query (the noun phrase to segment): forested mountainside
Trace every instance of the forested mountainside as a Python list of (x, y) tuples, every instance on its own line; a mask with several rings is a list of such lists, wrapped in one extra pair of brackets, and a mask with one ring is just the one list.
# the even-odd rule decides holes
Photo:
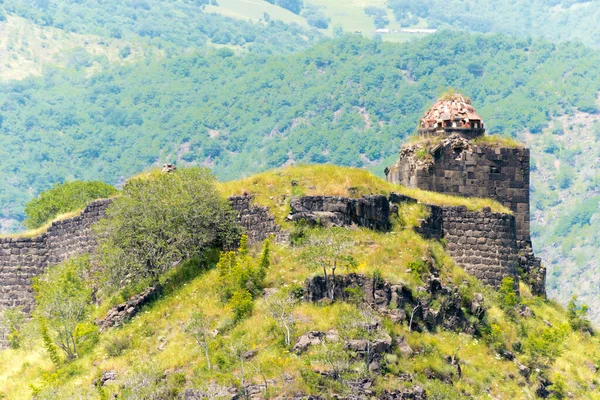
[(535, 247), (548, 266), (547, 289), (550, 297), (566, 302), (574, 292), (590, 306), (591, 313), (596, 321), (600, 319), (598, 291), (598, 251), (599, 246), (596, 226), (598, 222), (600, 202), (598, 160), (600, 156), (597, 144), (600, 137), (600, 122), (597, 114), (575, 113), (557, 118), (540, 134), (534, 135), (526, 133), (523, 137), (531, 148), (532, 158), (535, 163), (532, 173), (532, 234)]
[(97, 35), (101, 37), (139, 41), (147, 45), (163, 48), (169, 53), (181, 53), (188, 48), (201, 48), (208, 44), (237, 46), (251, 51), (283, 53), (305, 47), (316, 37), (321, 35), (314, 30), (309, 30), (306, 23), (303, 27), (291, 20), (289, 24), (263, 15), (263, 19), (252, 22), (234, 18), (215, 13), (203, 12), (209, 1), (189, 1), (185, 0), (171, 1), (160, 0), (146, 1), (100, 1), (96, 0), (74, 1), (16, 1), (8, 0), (3, 2), (4, 13), (18, 15), (41, 26), (55, 27), (68, 32)]
[(113, 184), (153, 164), (171, 161), (211, 166), (220, 178), (229, 179), (284, 164), (310, 162), (371, 167), (380, 173), (398, 152), (401, 142), (414, 132), (419, 115), (441, 91), (454, 86), (473, 98), (492, 133), (515, 134), (525, 129), (540, 133), (550, 117), (574, 110), (594, 111), (600, 82), (599, 54), (575, 44), (554, 45), (546, 42), (522, 41), (502, 36), (480, 36), (444, 31), (425, 40), (404, 44), (393, 44), (350, 36), (320, 44), (310, 50), (284, 57), (251, 55), (236, 57), (229, 49), (120, 67), (88, 78), (85, 74), (55, 70), (41, 78), (3, 84), (0, 96), (2, 151), (0, 169), (7, 177), (0, 199), (6, 218), (21, 219), (24, 203), (40, 191), (64, 179), (100, 179)]

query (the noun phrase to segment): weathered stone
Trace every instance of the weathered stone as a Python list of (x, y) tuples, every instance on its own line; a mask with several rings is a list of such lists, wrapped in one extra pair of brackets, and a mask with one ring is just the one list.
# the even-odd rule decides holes
[(400, 336), (395, 338), (396, 345), (403, 356), (407, 358), (411, 357), (414, 353), (413, 349), (407, 344), (404, 337)]
[(259, 243), (272, 236), (280, 243), (287, 243), (291, 240), (289, 232), (282, 230), (280, 226), (276, 224), (274, 216), (270, 212), (268, 207), (252, 205), (253, 195), (244, 195), (242, 196), (234, 196), (228, 197), (233, 209), (238, 213), (236, 221), (242, 228), (244, 232), (248, 237), (249, 244)]
[(524, 365), (520, 364), (518, 364), (518, 366), (519, 374), (527, 378), (530, 376), (531, 372), (530, 368)]
[[(148, 288), (138, 295), (133, 296), (126, 302), (118, 305), (109, 310), (105, 318), (101, 320), (95, 321), (101, 331), (105, 330), (109, 328), (119, 326), (135, 316), (141, 309), (145, 305), (151, 302), (160, 294), (161, 290), (160, 286)], [(166, 343), (161, 342), (161, 351)]]
[(107, 382), (115, 380), (117, 376), (117, 372), (113, 370), (109, 370), (111, 371), (107, 371), (103, 372), (101, 377), (100, 384), (102, 386), (104, 386)]
[(296, 344), (292, 347), (292, 351), (299, 354), (306, 352), (310, 346), (315, 345), (321, 344), (326, 335), (322, 332), (311, 331), (304, 334), (297, 340)]
[(333, 196), (306, 196), (293, 199), (290, 204), (291, 213), (287, 218), (293, 221), (303, 220), (326, 227), (339, 226), (348, 226), (355, 225), (383, 231), (388, 230), (391, 226), (389, 218), (390, 214), (389, 201), (385, 196), (376, 195), (378, 196), (364, 196), (358, 199), (352, 198)]

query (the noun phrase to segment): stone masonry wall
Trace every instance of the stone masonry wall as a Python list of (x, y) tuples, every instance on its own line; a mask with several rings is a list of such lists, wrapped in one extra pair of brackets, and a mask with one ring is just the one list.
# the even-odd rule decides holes
[(71, 256), (88, 252), (94, 248), (94, 240), (91, 230), (91, 225), (100, 219), (111, 200), (107, 199), (91, 202), (80, 215), (73, 218), (54, 222), (44, 234), (31, 238), (6, 238), (0, 239), (0, 310), (9, 307), (23, 306), (25, 312), (30, 312), (33, 302), (33, 293), (31, 287), (31, 279), (41, 274), (49, 266), (61, 262)]
[[(429, 210), (428, 215), (415, 230), (426, 238), (435, 239), (443, 239), (446, 243), (445, 250), (452, 257), (454, 261), (472, 275), (492, 286), (498, 287), (504, 277), (511, 277), (518, 280), (519, 252), (516, 237), (515, 217), (511, 215), (491, 212), (490, 208), (485, 208), (481, 211), (470, 211), (464, 206), (455, 207), (449, 206), (425, 205)], [(407, 203), (416, 201), (405, 196), (399, 196), (392, 194), (389, 200), (395, 204)]]
[(519, 262), (518, 249), (515, 232), (515, 219), (513, 215), (492, 212), (488, 209), (478, 212), (468, 211), (466, 207), (440, 207), (443, 221), (443, 237), (446, 242), (446, 250), (456, 263), (461, 266), (468, 272), (491, 286), (498, 287), (503, 279), (510, 276), (517, 280)]
[(354, 225), (382, 231), (388, 230), (391, 225), (389, 218), (390, 212), (389, 201), (387, 197), (379, 195), (372, 195), (362, 197), (357, 199), (353, 198), (334, 196), (305, 196), (293, 199), (290, 204), (290, 214), (287, 218), (294, 221), (302, 219), (316, 223), (319, 223), (326, 227), (333, 226), (347, 226)]
[(252, 204), (253, 195), (247, 195), (243, 196), (234, 196), (228, 197), (233, 209), (238, 213), (236, 221), (243, 229), (248, 238), (248, 243), (259, 243), (273, 235), (278, 243), (289, 242), (290, 238), (289, 232), (282, 230), (275, 220), (268, 207), (255, 205)]
[(406, 186), (443, 193), (455, 194), (468, 197), (478, 197), (495, 199), (513, 211), (516, 221), (516, 236), (521, 248), (530, 247), (529, 175), (530, 155), (528, 148), (499, 148), (474, 145), (464, 139), (448, 140), (445, 144), (433, 149), (433, 160), (429, 163), (422, 163), (409, 162), (410, 154), (401, 154), (399, 162), (388, 170), (387, 177), (388, 181)]

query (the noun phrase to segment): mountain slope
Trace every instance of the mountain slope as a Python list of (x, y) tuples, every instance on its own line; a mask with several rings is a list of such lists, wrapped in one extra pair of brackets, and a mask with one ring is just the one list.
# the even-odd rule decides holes
[(136, 62), (146, 58), (160, 58), (164, 55), (164, 51), (151, 47), (145, 48), (142, 43), (132, 42), (119, 39), (109, 39), (93, 35), (83, 35), (68, 33), (56, 28), (38, 26), (23, 18), (10, 15), (0, 23), (0, 56), (4, 61), (0, 67), (0, 80), (20, 80), (33, 75), (38, 76), (44, 74), (44, 69), (52, 66), (85, 71), (89, 75), (110, 67), (110, 65)]
[[(380, 282), (386, 281), (401, 285), (417, 299), (429, 299), (432, 281), (456, 290), (424, 302), (432, 310), (441, 310), (458, 298), (464, 300), (459, 307), (476, 331), (434, 327), (417, 317), (394, 322), (385, 315), (371, 316), (379, 321), (375, 338), (394, 337), (393, 345), (381, 353), (380, 368), (367, 370), (361, 353), (318, 344), (308, 345), (305, 351), (291, 350), (269, 310), (269, 297), (286, 288), (298, 293), (306, 278), (321, 275), (320, 269), (311, 269), (301, 256), (311, 242), (296, 242), (295, 246), (273, 245), (265, 281), (267, 295), (256, 298), (252, 315), (235, 322), (232, 307), (223, 302), (219, 289), (220, 271), (210, 264), (205, 268), (188, 264), (164, 277), (165, 294), (121, 328), (112, 328), (100, 334), (99, 341), (72, 362), (53, 367), (36, 333), (25, 333), (25, 348), (0, 352), (0, 383), (5, 396), (11, 399), (29, 398), (34, 388), (37, 399), (105, 398), (117, 393), (124, 399), (148, 398), (174, 399), (187, 389), (189, 394), (251, 390), (260, 396), (320, 395), (326, 398), (352, 390), (356, 396), (366, 391), (379, 398), (395, 390), (417, 393), (420, 387), (430, 398), (451, 399), (493, 397), (533, 398), (537, 392), (559, 397), (569, 392), (577, 398), (599, 398), (594, 391), (597, 361), (600, 356), (598, 338), (572, 329), (565, 311), (554, 303), (530, 296), (527, 286), (521, 286), (520, 314), (506, 294), (484, 287), (452, 262), (438, 242), (425, 240), (411, 229), (423, 212), (419, 206), (404, 204), (399, 209), (405, 223), (396, 222), (391, 232), (383, 233), (360, 228), (348, 230), (354, 244), (346, 252), (356, 258), (356, 272)], [(272, 195), (316, 191), (320, 194), (334, 194), (367, 184), (372, 192), (387, 191), (389, 184), (361, 170), (317, 166), (276, 170), (242, 181), (221, 185), (222, 194), (228, 195), (248, 190), (271, 204), (276, 215), (291, 197)], [(305, 301), (293, 305), (293, 345), (306, 332), (326, 332), (333, 339), (332, 328), (338, 332), (338, 340), (364, 340), (361, 331), (350, 327), (348, 317), (357, 318), (366, 310), (350, 296), (347, 301), (313, 303)], [(204, 350), (186, 329), (197, 310), (202, 310), (210, 322), (209, 350), (213, 368), (207, 368)], [(111, 304), (106, 300), (93, 311), (92, 318), (103, 317)], [(258, 258), (261, 247), (250, 250), (251, 261)], [(355, 355), (354, 359), (340, 358), (340, 354)], [(293, 223), (285, 222), (284, 228), (294, 229)], [(339, 379), (331, 371), (344, 371)], [(479, 297), (477, 308), (470, 302)], [(308, 235), (328, 232), (321, 229)], [(483, 293), (483, 299), (474, 293)]]

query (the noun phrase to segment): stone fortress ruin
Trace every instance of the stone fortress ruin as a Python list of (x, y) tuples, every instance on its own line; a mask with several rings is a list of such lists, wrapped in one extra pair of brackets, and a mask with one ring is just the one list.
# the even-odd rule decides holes
[[(474, 109), (469, 99), (461, 95), (453, 94), (439, 99), (425, 114), (419, 122), (418, 139), (403, 146), (397, 163), (385, 169), (386, 179), (390, 182), (416, 188), (448, 194), (469, 197), (489, 198), (497, 201), (511, 210), (514, 216), (516, 245), (518, 250), (518, 269), (522, 278), (532, 285), (534, 292), (544, 295), (545, 273), (540, 260), (534, 256), (530, 236), (530, 204), (529, 200), (530, 172), (530, 149), (505, 141), (486, 136), (482, 119)], [(476, 276), (481, 277), (481, 269), (489, 267), (474, 251), (456, 261)], [(480, 232), (464, 229), (464, 240), (474, 240), (473, 235), (480, 236)]]
[[(385, 170), (387, 181), (405, 186), (454, 195), (494, 199), (510, 209), (512, 213), (493, 212), (488, 208), (478, 211), (468, 210), (466, 206), (444, 206), (424, 204), (429, 213), (415, 230), (426, 238), (444, 239), (446, 251), (461, 267), (487, 284), (498, 287), (504, 278), (513, 277), (517, 283), (519, 278), (529, 284), (535, 294), (545, 295), (545, 270), (532, 251), (529, 228), (529, 149), (486, 137), (483, 122), (472, 106), (469, 100), (457, 94), (437, 101), (421, 120), (418, 128), (419, 138), (403, 146), (397, 163)], [(92, 201), (78, 216), (53, 222), (46, 232), (33, 237), (0, 238), (0, 311), (10, 307), (21, 307), (28, 314), (34, 305), (32, 279), (51, 267), (75, 255), (95, 252), (96, 245), (91, 226), (104, 216), (113, 199)], [(302, 219), (326, 226), (359, 226), (386, 232), (391, 226), (391, 217), (401, 204), (416, 203), (416, 199), (393, 193), (388, 196), (373, 195), (356, 198), (333, 196), (303, 196), (291, 199), (288, 220), (295, 221)], [(269, 207), (254, 204), (252, 194), (228, 198), (237, 215), (237, 222), (248, 237), (250, 243), (258, 243), (272, 235), (278, 242), (289, 243), (291, 234), (278, 225)], [(165, 165), (162, 172), (169, 173), (175, 170), (174, 165)], [(0, 347), (6, 344), (0, 329)]]

